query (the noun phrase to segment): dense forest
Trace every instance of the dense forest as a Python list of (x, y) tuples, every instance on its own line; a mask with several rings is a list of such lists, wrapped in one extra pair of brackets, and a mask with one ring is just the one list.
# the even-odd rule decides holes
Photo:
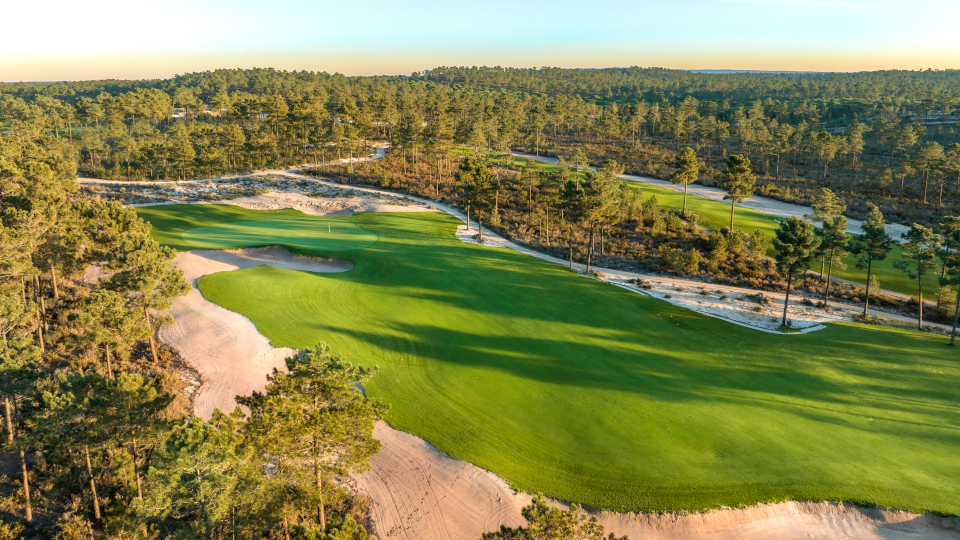
[(350, 493), (336, 478), (363, 468), (380, 447), (372, 435), (374, 422), (386, 407), (363, 396), (356, 386), (375, 370), (354, 366), (321, 344), (299, 357), (288, 358), (286, 371), (272, 374), (264, 392), (236, 398), (246, 409), (216, 413), (208, 420), (193, 417), (191, 399), (197, 377), (174, 352), (155, 340), (157, 326), (168, 323), (171, 300), (190, 290), (180, 270), (171, 266), (175, 253), (150, 237), (150, 227), (130, 208), (84, 195), (77, 187), (74, 148), (62, 137), (18, 123), (15, 133), (0, 137), (0, 402), (2, 421), (0, 448), (0, 538), (260, 538), (365, 539), (370, 501)]
[[(827, 272), (851, 251), (869, 263), (892, 249), (883, 222), (915, 224), (904, 244), (904, 272), (937, 273), (945, 287), (960, 283), (960, 185), (960, 71), (888, 72), (841, 74), (704, 74), (662, 69), (570, 69), (440, 68), (405, 77), (360, 77), (263, 69), (192, 73), (164, 80), (1, 84), (0, 97), (0, 397), (3, 401), (3, 445), (0, 490), (0, 538), (168, 538), (365, 538), (370, 503), (336, 481), (344, 473), (362, 470), (379, 448), (371, 429), (386, 406), (363, 397), (355, 385), (375, 373), (348, 363), (321, 344), (271, 376), (265, 393), (237, 398), (245, 408), (204, 419), (192, 418), (188, 366), (154, 338), (172, 299), (190, 289), (172, 264), (174, 253), (150, 238), (150, 229), (131, 209), (78, 188), (76, 175), (109, 179), (170, 180), (224, 176), (366, 155), (374, 142), (391, 142), (391, 153), (376, 162), (319, 166), (308, 171), (322, 178), (371, 184), (456, 204), (485, 225), (547, 253), (592, 265), (689, 275), (771, 291), (800, 286), (816, 296), (831, 294), (823, 281), (802, 274), (818, 258)], [(767, 258), (771, 241), (760, 231), (703, 228), (693, 213), (660, 209), (655, 197), (643, 198), (616, 177), (624, 172), (724, 187), (735, 204), (754, 193), (813, 206), (824, 226), (818, 231), (799, 220), (785, 222), (775, 241), (776, 259)], [(558, 156), (561, 165), (554, 169), (502, 159), (509, 150)], [(849, 242), (844, 215), (868, 220), (865, 237)], [(863, 288), (837, 285), (832, 294), (861, 302), (871, 297)], [(934, 317), (953, 318), (956, 297), (946, 295)]]
[(848, 216), (864, 219), (871, 203), (879, 206), (891, 222), (931, 224), (960, 208), (959, 71), (798, 74), (743, 73), (710, 74), (652, 68), (599, 69), (439, 68), (406, 76), (361, 77), (261, 69), (192, 73), (165, 80), (0, 84), (0, 123), (8, 135), (38, 127), (66, 140), (81, 175), (106, 178), (167, 179), (204, 177), (356, 155), (372, 140), (388, 140), (411, 160), (449, 158), (452, 147), (463, 145), (570, 157), (580, 150), (593, 165), (615, 158), (629, 173), (668, 178), (677, 152), (685, 145), (694, 148), (701, 163), (700, 183), (715, 184), (728, 154), (741, 153), (751, 160), (760, 195), (808, 205), (820, 188), (831, 188), (846, 203)]

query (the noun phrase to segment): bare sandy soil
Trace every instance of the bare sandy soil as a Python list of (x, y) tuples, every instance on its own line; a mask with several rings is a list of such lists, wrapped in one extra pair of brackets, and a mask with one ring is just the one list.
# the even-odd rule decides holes
[[(371, 470), (356, 478), (357, 487), (372, 498), (375, 532), (382, 540), (478, 540), (482, 533), (498, 530), (500, 524), (515, 526), (525, 524), (520, 511), (531, 499), (530, 494), (514, 492), (500, 477), (469, 463), (451, 458), (416, 436), (395, 430), (380, 421), (374, 434), (383, 444), (382, 450), (371, 462)], [(816, 539), (955, 540), (960, 538), (960, 519), (865, 508), (826, 502), (784, 502), (736, 509), (723, 509), (702, 513), (672, 514), (628, 514), (602, 511), (593, 513), (609, 532), (635, 540), (801, 540)]]
[(341, 216), (350, 215), (356, 212), (423, 212), (436, 211), (436, 209), (423, 204), (397, 204), (391, 200), (383, 200), (361, 197), (310, 197), (301, 193), (272, 191), (258, 196), (233, 199), (224, 203), (259, 210), (269, 210), (291, 208), (298, 210), (310, 215), (323, 216)]
[(178, 253), (174, 263), (183, 270), (192, 287), (186, 296), (174, 300), (170, 312), (176, 322), (170, 326), (162, 328), (159, 334), (160, 339), (180, 352), (181, 356), (197, 369), (205, 379), (194, 404), (196, 414), (208, 419), (216, 408), (230, 412), (235, 406), (234, 396), (264, 389), (266, 381), (265, 376), (275, 368), (285, 369), (284, 359), (298, 353), (295, 349), (273, 347), (249, 319), (206, 300), (197, 288), (197, 280), (204, 275), (264, 265), (280, 268), (313, 272), (344, 272), (353, 268), (353, 263), (347, 261), (314, 259), (291, 254), (286, 248), (271, 247), (229, 251), (208, 251), (202, 250)]
[[(516, 493), (499, 477), (474, 465), (446, 456), (418, 437), (392, 429), (381, 421), (374, 432), (384, 446), (372, 462), (371, 470), (355, 478), (356, 486), (374, 500), (373, 515), (376, 535), (382, 539), (478, 539), (483, 532), (496, 530), (500, 524), (514, 526), (524, 523), (519, 510), (531, 500), (528, 494)], [(179, 254), (176, 261), (194, 286), (187, 297), (177, 299), (171, 312), (176, 324), (161, 331), (160, 338), (175, 348), (202, 373), (207, 381), (195, 405), (197, 413), (207, 419), (216, 407), (230, 411), (235, 405), (234, 396), (263, 388), (272, 368), (284, 369), (283, 359), (297, 352), (293, 349), (274, 349), (248, 319), (205, 300), (196, 288), (196, 280), (203, 275), (266, 264), (277, 267), (317, 272), (343, 272), (353, 267), (347, 261), (325, 261), (292, 255), (283, 248), (260, 248), (234, 251), (192, 251)], [(956, 518), (862, 509), (830, 503), (784, 503), (739, 509), (726, 509), (694, 514), (622, 514), (602, 511), (597, 514), (608, 530), (634, 539), (750, 540), (785, 539), (924, 539), (937, 540), (960, 539), (960, 523)], [(711, 299), (699, 294), (701, 283), (658, 277), (653, 290), (635, 290), (685, 303), (706, 313), (740, 301), (722, 300), (711, 285)], [(490, 242), (561, 264), (565, 263), (493, 236)], [(604, 270), (604, 278), (625, 287), (632, 276)], [(251, 204), (285, 204), (286, 198), (266, 197)], [(476, 231), (463, 228), (457, 236), (468, 242)], [(437, 204), (439, 208), (463, 219), (459, 211)], [(734, 322), (735, 317), (715, 313)], [(737, 322), (756, 327), (750, 320)]]

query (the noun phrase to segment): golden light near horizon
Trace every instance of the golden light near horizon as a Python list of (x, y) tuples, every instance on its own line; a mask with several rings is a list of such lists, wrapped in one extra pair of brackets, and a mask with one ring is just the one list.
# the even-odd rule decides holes
[(108, 78), (163, 78), (179, 73), (229, 67), (273, 67), (278, 69), (341, 72), (349, 75), (404, 74), (441, 65), (489, 65), (582, 67), (589, 68), (636, 65), (689, 69), (737, 69), (815, 71), (855, 71), (889, 69), (945, 69), (960, 67), (960, 36), (949, 23), (960, 18), (960, 3), (942, 0), (839, 2), (821, 0), (689, 0), (672, 3), (605, 1), (590, 6), (596, 17), (582, 17), (581, 5), (567, 1), (530, 3), (517, 5), (499, 0), (479, 6), (440, 6), (431, 1), (410, 5), (337, 5), (290, 0), (275, 3), (213, 0), (145, 0), (138, 2), (95, 0), (83, 3), (52, 1), (9, 5), (12, 24), (0, 39), (5, 54), (0, 59), (0, 81), (33, 81)]

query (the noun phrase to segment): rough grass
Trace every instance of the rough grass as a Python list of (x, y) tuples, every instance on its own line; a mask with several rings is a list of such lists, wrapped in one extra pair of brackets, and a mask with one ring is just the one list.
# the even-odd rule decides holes
[[(900, 246), (895, 246), (885, 259), (874, 263), (873, 270), (880, 281), (882, 288), (909, 295), (917, 295), (917, 282), (893, 267), (893, 263), (902, 259)], [(687, 199), (687, 209), (701, 217), (700, 225), (710, 230), (717, 230), (730, 225), (730, 206), (728, 202), (716, 201), (688, 194)], [(764, 230), (768, 237), (773, 238), (779, 225), (776, 217), (751, 209), (738, 206), (734, 214), (734, 228), (750, 232), (760, 229)], [(666, 188), (646, 183), (630, 181), (630, 185), (642, 192), (644, 200), (655, 194), (660, 208), (679, 210), (683, 207), (683, 193)], [(866, 270), (856, 268), (856, 256), (847, 256), (841, 261), (848, 267), (842, 271), (836, 264), (833, 272), (834, 276), (863, 284), (867, 283)], [(928, 272), (923, 279), (924, 297), (929, 300), (935, 300), (938, 286), (938, 272)], [(815, 260), (809, 268), (820, 272), (820, 262)], [(530, 160), (515, 157), (516, 164), (523, 166)], [(546, 170), (558, 169), (555, 165), (539, 163)], [(772, 246), (768, 252), (772, 256), (774, 252)]]
[[(689, 510), (787, 499), (842, 500), (916, 510), (960, 513), (960, 392), (954, 383), (960, 376), (960, 351), (946, 347), (944, 337), (854, 324), (833, 325), (812, 334), (781, 336), (750, 330), (575, 275), (564, 268), (507, 250), (463, 244), (453, 237), (457, 221), (443, 214), (362, 214), (339, 219), (377, 234), (378, 242), (348, 252), (320, 251), (311, 254), (351, 259), (357, 267), (343, 274), (314, 274), (262, 267), (210, 275), (199, 281), (203, 294), (214, 302), (250, 317), (277, 346), (307, 347), (322, 339), (353, 361), (381, 366), (380, 374), (369, 382), (368, 393), (392, 405), (388, 419), (394, 427), (421, 436), (444, 452), (497, 473), (519, 489), (614, 510)], [(157, 207), (141, 213), (155, 224), (155, 237), (174, 246), (184, 246), (178, 235), (203, 223), (252, 220), (249, 211), (204, 205)]]

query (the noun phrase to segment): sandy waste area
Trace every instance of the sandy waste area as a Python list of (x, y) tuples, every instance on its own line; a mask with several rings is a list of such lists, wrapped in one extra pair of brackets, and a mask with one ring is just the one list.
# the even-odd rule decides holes
[(359, 212), (428, 212), (437, 210), (424, 205), (411, 203), (398, 204), (405, 201), (391, 199), (381, 200), (362, 197), (310, 197), (301, 193), (272, 191), (258, 196), (238, 198), (227, 202), (230, 204), (256, 210), (272, 210), (290, 208), (298, 210), (310, 215), (323, 216), (344, 216)]
[[(505, 481), (488, 471), (441, 453), (426, 441), (379, 422), (374, 435), (384, 443), (381, 452), (373, 458), (371, 470), (355, 478), (356, 487), (373, 498), (374, 533), (382, 540), (478, 539), (482, 533), (498, 529), (500, 524), (515, 526), (524, 523), (519, 510), (531, 500), (528, 494), (514, 492)], [(202, 275), (263, 265), (310, 272), (345, 272), (354, 266), (349, 261), (316, 259), (294, 255), (282, 247), (221, 251), (195, 251), (179, 253), (175, 262), (193, 285), (189, 295), (176, 299), (170, 311), (176, 322), (160, 331), (160, 338), (175, 349), (201, 373), (205, 381), (194, 404), (197, 414), (207, 419), (215, 408), (232, 411), (235, 395), (263, 389), (266, 375), (275, 368), (284, 369), (284, 359), (299, 351), (274, 348), (249, 319), (207, 301), (195, 286)], [(638, 539), (752, 540), (769, 539), (960, 539), (960, 523), (957, 519), (853, 507), (831, 503), (784, 503), (689, 514), (644, 514), (596, 513), (608, 531)], [(604, 278), (625, 287), (740, 324), (762, 328), (773, 315), (747, 311), (758, 304), (740, 299), (736, 291), (654, 276), (651, 290), (641, 289), (629, 283), (636, 275), (604, 271)], [(322, 215), (348, 211), (398, 211), (392, 205), (338, 200), (345, 207), (325, 206), (323, 201), (288, 193), (267, 194), (228, 202), (256, 209), (297, 207), (307, 213)], [(508, 247), (559, 263), (565, 263), (492, 236), (487, 245)], [(791, 306), (791, 315), (812, 328), (824, 321)], [(471, 243), (476, 232), (462, 227), (457, 236)], [(406, 211), (420, 211), (417, 206), (400, 206)], [(458, 211), (437, 206), (463, 219)], [(711, 296), (699, 294), (704, 286)]]

